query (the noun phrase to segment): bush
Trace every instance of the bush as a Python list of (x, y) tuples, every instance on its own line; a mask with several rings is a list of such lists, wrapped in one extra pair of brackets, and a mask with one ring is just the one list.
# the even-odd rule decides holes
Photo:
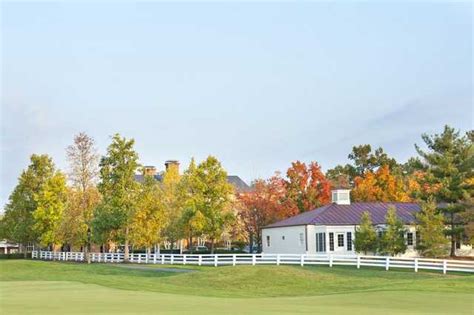
[[(25, 259), (25, 254), (23, 253), (14, 253), (10, 254), (0, 254), (0, 259)], [(26, 258), (31, 259), (31, 253), (27, 253), (27, 254)]]

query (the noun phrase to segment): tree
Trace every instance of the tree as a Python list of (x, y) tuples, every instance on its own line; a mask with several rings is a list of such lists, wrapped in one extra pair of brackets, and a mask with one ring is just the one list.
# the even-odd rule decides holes
[(331, 183), (325, 176), (321, 170), (321, 167), (315, 162), (313, 162), (307, 167), (305, 163), (297, 161), (292, 163), (292, 166), (287, 171), (286, 189), (288, 198), (296, 204), (300, 212), (304, 212), (321, 206), (330, 202)]
[(385, 255), (389, 255), (394, 256), (400, 253), (404, 253), (407, 247), (404, 236), (406, 231), (403, 223), (397, 216), (395, 207), (390, 206), (387, 211), (386, 217), (385, 218), (387, 227), (379, 241), (379, 252)]
[(222, 167), (220, 163), (215, 157), (209, 156), (206, 160), (202, 162), (197, 166), (193, 182), (193, 190), (195, 194), (194, 201), (196, 209), (202, 213), (205, 219), (204, 232), (209, 238), (211, 242), (211, 253), (214, 252), (215, 241), (220, 238), (226, 227), (233, 221), (234, 217), (230, 209), (231, 201), (230, 199), (233, 193), (233, 187), (227, 181), (227, 173)]
[[(174, 242), (175, 242), (183, 237), (183, 230), (181, 225), (182, 209), (182, 201), (179, 194), (180, 175), (177, 165), (170, 164), (163, 176), (162, 185), (164, 210), (167, 217), (167, 225), (165, 229), (164, 234), (169, 242), (171, 243), (171, 249), (173, 249)], [(194, 160), (192, 160), (190, 167), (194, 164)]]
[(67, 239), (69, 243), (77, 244), (82, 246), (90, 263), (88, 252), (90, 251), (90, 238), (93, 210), (97, 205), (100, 199), (98, 192), (95, 186), (97, 180), (99, 156), (96, 149), (94, 140), (86, 134), (82, 132), (74, 137), (74, 143), (67, 148), (67, 157), (69, 164), (69, 169), (68, 178), (73, 185), (69, 194), (69, 205), (64, 214), (64, 232), (68, 235)]
[(129, 256), (130, 229), (137, 202), (137, 193), (139, 185), (135, 180), (135, 172), (139, 166), (138, 161), (138, 155), (133, 148), (135, 140), (131, 139), (122, 138), (119, 134), (115, 134), (107, 150), (107, 155), (102, 158), (100, 164), (100, 182), (98, 186), (99, 190), (103, 197), (101, 203), (96, 209), (94, 214), (93, 225), (98, 234), (97, 238), (103, 241), (111, 240), (124, 242), (124, 260), (128, 262)]
[(417, 249), (423, 256), (434, 257), (443, 256), (446, 252), (447, 240), (444, 233), (445, 227), (443, 214), (437, 211), (436, 203), (432, 200), (422, 203), (420, 212), (416, 214), (416, 218), (418, 221), (417, 229), (419, 233), (419, 239), (417, 239)]
[(373, 226), (369, 211), (365, 211), (362, 215), (359, 227), (356, 229), (355, 234), (354, 247), (357, 252), (364, 252), (365, 255), (368, 252), (375, 252), (377, 243), (376, 232)]
[(469, 180), (474, 176), (474, 131), (469, 131), (463, 136), (453, 128), (445, 125), (443, 133), (432, 135), (423, 134), (422, 138), (427, 148), (426, 152), (417, 145), (416, 148), (418, 153), (427, 167), (427, 175), (422, 178), (421, 185), (428, 185), (432, 187), (437, 187), (424, 195), (424, 199), (432, 197), (439, 204), (443, 206), (438, 208), (445, 216), (445, 222), (448, 227), (445, 232), (450, 238), (451, 244), (450, 256), (455, 256), (455, 245), (464, 231), (462, 215), (474, 194), (474, 181)]
[(158, 244), (161, 240), (166, 222), (165, 208), (163, 202), (163, 194), (159, 184), (153, 176), (145, 176), (144, 181), (140, 186), (140, 190), (138, 194), (136, 209), (133, 216), (131, 224), (131, 234), (130, 238), (135, 246), (145, 247), (149, 255), (152, 246)]
[(196, 185), (198, 186), (196, 174), (196, 166), (193, 158), (190, 164), (181, 179), (178, 186), (177, 192), (179, 196), (181, 209), (180, 226), (182, 230), (183, 236), (188, 238), (188, 248), (192, 253), (193, 243), (193, 238), (198, 237), (203, 235), (206, 221), (204, 214), (197, 208), (197, 201), (195, 193)]
[(250, 245), (252, 252), (254, 240), (257, 245), (260, 252), (262, 244), (261, 235), (261, 231), (263, 227), (277, 221), (282, 220), (299, 213), (299, 210), (294, 202), (287, 198), (286, 185), (285, 181), (277, 174), (267, 180), (258, 179), (254, 182), (252, 191), (238, 194), (239, 206), (239, 210), (238, 214), (243, 223)]
[(34, 198), (37, 203), (37, 207), (33, 212), (33, 217), (35, 221), (33, 228), (39, 237), (39, 241), (42, 246), (51, 246), (55, 251), (57, 246), (61, 245), (63, 242), (60, 231), (60, 227), (67, 199), (67, 189), (65, 176), (59, 171), (57, 171), (51, 178), (47, 180), (41, 191), (34, 195)]
[(30, 159), (31, 162), (27, 169), (22, 172), (19, 178), (18, 183), (14, 190), (10, 196), (9, 201), (5, 208), (5, 213), (2, 219), (2, 231), (3, 237), (11, 241), (19, 243), (23, 247), (30, 243), (36, 243), (38, 235), (33, 228), (34, 222), (33, 213), (37, 208), (37, 202), (34, 197), (41, 192), (46, 182), (53, 176), (54, 170), (54, 165), (51, 158), (46, 155), (39, 155), (33, 154)]
[(355, 187), (352, 191), (352, 197), (354, 201), (367, 201), (371, 202), (376, 201), (388, 202), (392, 201), (403, 202), (410, 201), (410, 197), (408, 192), (406, 183), (401, 175), (394, 175), (391, 171), (388, 165), (383, 165), (375, 171), (368, 171), (362, 176), (356, 177), (354, 183)]

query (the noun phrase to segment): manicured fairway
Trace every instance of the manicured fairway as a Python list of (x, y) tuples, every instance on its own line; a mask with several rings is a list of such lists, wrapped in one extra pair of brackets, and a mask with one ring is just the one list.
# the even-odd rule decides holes
[[(202, 314), (267, 314), (274, 313), (367, 314), (371, 313), (386, 314), (473, 314), (474, 286), (474, 276), (457, 274), (444, 276), (436, 273), (414, 273), (410, 271), (386, 271), (378, 269), (360, 269), (337, 267), (262, 266), (228, 267), (189, 267), (197, 271), (189, 273), (181, 273), (151, 270), (137, 270), (108, 265), (94, 265), (19, 260), (0, 262), (0, 314), (61, 314), (68, 313), (81, 314), (85, 313), (118, 314), (156, 313), (177, 314), (185, 313)], [(147, 266), (151, 269), (163, 266)]]

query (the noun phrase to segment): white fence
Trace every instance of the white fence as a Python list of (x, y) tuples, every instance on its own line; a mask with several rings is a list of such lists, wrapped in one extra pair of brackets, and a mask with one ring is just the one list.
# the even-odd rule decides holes
[[(425, 258), (410, 258), (375, 256), (352, 256), (318, 255), (276, 254), (199, 254), (148, 254), (130, 253), (128, 262), (142, 264), (165, 264), (221, 266), (224, 265), (299, 265), (303, 266), (308, 265), (327, 265), (330, 267), (338, 265), (356, 266), (358, 269), (365, 266), (376, 267), (381, 267), (387, 270), (391, 268), (405, 268), (412, 269), (416, 272), (419, 270), (437, 270), (442, 271), (445, 275), (448, 271), (467, 272), (474, 273), (474, 261), (458, 260), (449, 260)], [(82, 252), (68, 252), (32, 251), (32, 259), (70, 261), (74, 261), (79, 262), (87, 260)], [(90, 253), (91, 262), (104, 263), (120, 263), (124, 261), (124, 253)]]

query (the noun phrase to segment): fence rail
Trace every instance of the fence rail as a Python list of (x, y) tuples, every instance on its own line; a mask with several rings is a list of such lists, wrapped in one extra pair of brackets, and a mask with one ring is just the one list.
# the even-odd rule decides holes
[[(209, 266), (238, 265), (327, 265), (330, 267), (338, 265), (356, 266), (358, 269), (365, 266), (374, 267), (381, 267), (387, 270), (391, 268), (404, 268), (413, 269), (416, 273), (419, 270), (437, 270), (441, 271), (445, 274), (450, 271), (474, 273), (474, 261), (453, 260), (449, 260), (425, 258), (411, 258), (376, 256), (364, 256), (360, 255), (354, 256), (320, 255), (276, 254), (190, 254), (154, 254), (132, 253), (129, 256), (129, 262), (141, 264), (169, 264)], [(84, 262), (88, 259), (83, 252), (66, 252), (32, 251), (32, 259)], [(124, 253), (90, 253), (90, 258), (91, 262), (100, 263), (120, 263), (124, 262)]]

